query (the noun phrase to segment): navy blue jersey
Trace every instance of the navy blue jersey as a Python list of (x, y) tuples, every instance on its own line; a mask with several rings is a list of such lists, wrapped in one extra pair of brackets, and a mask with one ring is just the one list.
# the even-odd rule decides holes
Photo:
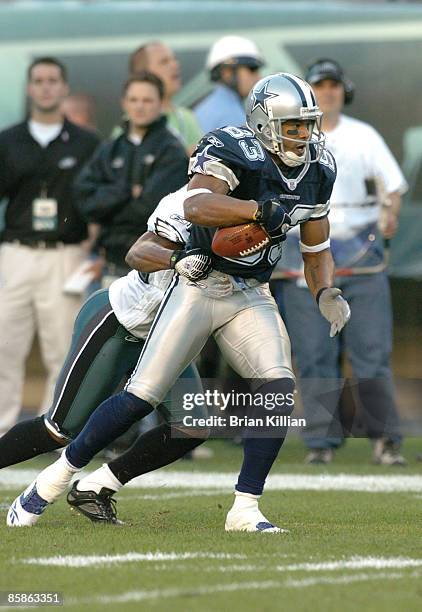
[[(291, 169), (283, 164), (283, 169), (278, 166), (248, 128), (228, 126), (208, 133), (200, 141), (190, 161), (189, 172), (190, 177), (196, 173), (210, 175), (225, 181), (229, 187), (229, 195), (240, 199), (262, 201), (278, 197), (284, 204), (292, 220), (292, 227), (307, 220), (323, 218), (328, 214), (329, 201), (336, 175), (336, 166), (333, 156), (326, 149), (317, 163), (304, 164)], [(268, 280), (274, 267), (281, 255), (281, 242), (277, 244), (271, 244), (264, 250), (248, 257), (230, 258), (215, 257), (214, 268), (225, 273), (246, 278), (255, 278), (263, 282)], [(193, 225), (191, 231), (188, 247), (210, 249), (213, 236), (217, 228), (212, 228)], [(315, 157), (315, 150), (311, 144), (311, 155)]]

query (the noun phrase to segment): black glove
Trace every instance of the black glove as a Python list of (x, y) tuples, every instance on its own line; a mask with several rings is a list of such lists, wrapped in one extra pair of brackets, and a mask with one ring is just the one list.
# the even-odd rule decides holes
[(212, 259), (210, 255), (206, 250), (199, 248), (187, 250), (179, 250), (173, 251), (170, 261), (171, 268), (175, 269), (180, 275), (185, 277), (194, 282), (201, 280), (207, 277), (212, 269)]
[(262, 202), (258, 202), (258, 208), (255, 214), (255, 220), (263, 225), (269, 235), (272, 239), (283, 238), (291, 226), (291, 219), (289, 215), (281, 202), (276, 199), (273, 199)]

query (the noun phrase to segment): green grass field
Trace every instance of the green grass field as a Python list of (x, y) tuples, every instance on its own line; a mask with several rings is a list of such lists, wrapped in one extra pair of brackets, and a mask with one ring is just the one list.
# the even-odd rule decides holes
[[(224, 529), (225, 514), (233, 501), (229, 486), (217, 478), (207, 486), (205, 473), (237, 472), (241, 459), (241, 449), (221, 441), (210, 442), (216, 456), (208, 461), (179, 462), (167, 471), (169, 486), (149, 486), (128, 488), (117, 495), (119, 515), (127, 523), (121, 527), (94, 525), (70, 510), (64, 499), (52, 506), (34, 528), (12, 529), (5, 526), (6, 507), (25, 486), (13, 484), (15, 478), (32, 477), (20, 470), (39, 469), (53, 458), (34, 460), (14, 469), (0, 472), (1, 542), (1, 562), (0, 591), (59, 591), (64, 595), (64, 609), (175, 611), (317, 611), (332, 612), (357, 610), (387, 612), (422, 610), (422, 464), (416, 461), (416, 454), (422, 451), (422, 439), (407, 440), (404, 451), (410, 465), (404, 469), (370, 465), (370, 445), (364, 440), (352, 440), (338, 452), (335, 463), (327, 467), (303, 465), (304, 452), (300, 441), (292, 439), (287, 442), (273, 471), (275, 475), (289, 475), (289, 490), (268, 488), (260, 506), (269, 519), (290, 530), (290, 534), (225, 534)], [(356, 475), (357, 488), (370, 490), (347, 490), (348, 480), (341, 490), (329, 490), (330, 484), (342, 479), (342, 474)], [(385, 489), (374, 493), (365, 478), (374, 474)], [(326, 490), (308, 490), (319, 474)], [(181, 471), (184, 476), (174, 481)]]

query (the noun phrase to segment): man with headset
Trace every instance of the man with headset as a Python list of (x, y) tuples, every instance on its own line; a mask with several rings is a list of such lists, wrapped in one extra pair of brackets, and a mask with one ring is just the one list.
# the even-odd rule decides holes
[[(326, 322), (318, 316), (318, 311), (300, 279), (274, 282), (279, 305), (283, 294), (283, 309), (302, 383), (302, 393), (307, 424), (305, 439), (309, 452), (306, 460), (311, 463), (329, 463), (335, 450), (341, 444), (343, 435), (339, 421), (336, 417), (341, 390), (339, 360), (342, 349), (346, 350), (356, 379), (358, 396), (364, 410), (368, 435), (373, 443), (373, 462), (390, 465), (402, 465), (406, 462), (399, 452), (401, 440), (399, 421), (395, 402), (390, 360), (392, 348), (392, 314), (389, 283), (385, 268), (382, 241), (393, 237), (397, 229), (401, 195), (406, 189), (406, 182), (396, 161), (382, 138), (372, 126), (343, 114), (343, 107), (353, 101), (354, 86), (335, 60), (321, 58), (309, 67), (305, 77), (315, 91), (317, 102), (324, 114), (322, 127), (327, 139), (327, 147), (335, 156), (338, 172), (331, 199), (330, 221), (332, 250), (338, 274), (347, 267), (347, 276), (337, 276), (337, 282), (353, 311), (353, 317), (340, 336), (329, 338), (326, 334)], [(286, 254), (288, 259), (299, 255), (298, 240), (287, 240)], [(379, 233), (381, 240), (374, 239)]]

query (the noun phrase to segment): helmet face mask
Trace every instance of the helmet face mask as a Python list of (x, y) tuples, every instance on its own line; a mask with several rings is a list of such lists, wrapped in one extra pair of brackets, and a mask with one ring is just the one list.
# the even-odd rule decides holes
[[(304, 162), (308, 161), (311, 163), (319, 161), (325, 146), (325, 137), (321, 128), (322, 112), (319, 117), (306, 121), (307, 130), (310, 135), (309, 139), (305, 140), (289, 136), (283, 135), (283, 124), (287, 121), (296, 119), (301, 121), (305, 120), (296, 117), (288, 119), (274, 118), (268, 120), (268, 124), (262, 128), (262, 135), (256, 134), (257, 139), (271, 152), (279, 155), (288, 153), (285, 148), (285, 141), (295, 144), (305, 144), (306, 154)], [(316, 151), (316, 158), (311, 161), (309, 149), (310, 144), (314, 144)]]
[[(318, 162), (325, 147), (325, 137), (321, 129), (322, 113), (317, 106), (314, 95), (310, 86), (300, 78), (288, 73), (279, 73), (260, 80), (251, 91), (248, 97), (246, 105), (246, 122), (249, 128), (254, 132), (255, 136), (268, 151), (279, 156), (283, 162), (292, 165)], [(293, 136), (283, 135), (283, 124), (290, 120), (306, 122), (309, 138), (305, 139), (297, 138)], [(304, 155), (299, 157), (291, 151), (286, 150), (284, 142), (305, 145)], [(315, 150), (315, 156), (313, 159), (310, 148), (312, 144)]]

